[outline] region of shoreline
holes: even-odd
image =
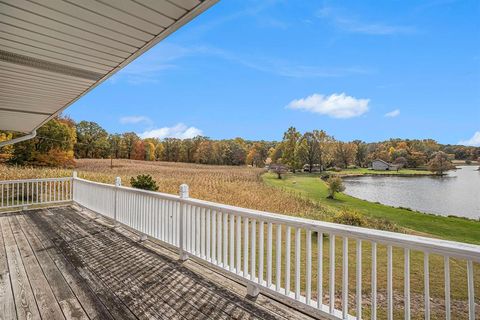
[[[275,176],[268,173],[261,176],[267,185],[288,191],[292,191],[304,197],[330,208],[338,210],[349,210],[353,212],[358,212],[367,217],[375,219],[388,221],[406,230],[427,234],[432,237],[437,237],[448,240],[480,244],[480,222],[478,219],[451,215],[443,215],[419,211],[410,208],[393,206],[361,199],[344,193],[340,193],[336,195],[335,199],[327,199],[328,189],[326,183],[317,176],[304,174],[296,175],[289,175],[279,181]]]
[[[417,173],[419,174],[410,173],[412,174],[406,173],[357,173],[347,174],[349,173],[345,174],[338,174],[338,176],[342,178],[347,177],[357,177],[370,176],[391,177],[426,177],[439,176],[439,175],[432,173]]]

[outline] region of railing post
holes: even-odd
[[[119,225],[117,218],[117,211],[118,193],[118,189],[121,185],[121,179],[120,177],[116,177],[115,180],[114,199],[114,228],[118,227]]]
[[[74,197],[75,189],[74,185],[75,183],[75,179],[79,178],[78,177],[78,175],[77,171],[73,171],[72,173],[71,188],[71,197],[74,204],[75,202],[75,195]],[[77,204],[79,207],[81,212],[83,212],[83,206],[82,206],[77,203]]]
[[[187,199],[189,196],[189,188],[187,184],[181,184],[180,187],[179,193],[180,199],[180,206],[179,229],[179,256],[180,254],[179,260],[184,261],[188,259],[188,255],[185,249],[184,236],[184,232],[185,228],[184,223],[186,221],[185,217],[186,211],[186,205],[183,200],[183,199]]]

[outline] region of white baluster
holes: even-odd
[[[251,264],[250,269],[250,280],[253,281],[255,280],[256,259],[256,220],[252,219],[251,224],[251,234],[250,239],[251,239],[250,260]]]
[[[468,290],[468,294],[469,316],[469,320],[474,320],[476,319],[475,312],[475,297],[474,276],[474,272],[473,263],[470,259],[467,262],[467,274]]]
[[[260,221],[259,232],[259,260],[258,283],[263,286],[264,274],[264,221]]]
[[[404,307],[405,311],[404,314],[405,320],[409,320],[410,318],[410,251],[407,247],[404,250],[404,303]]]
[[[372,268],[371,283],[372,293],[371,312],[371,316],[372,320],[378,319],[377,318],[377,266],[377,243],[373,242],[372,243]]]
[[[268,223],[267,226],[267,286],[269,289],[272,283],[272,223]]]
[[[276,226],[276,274],[275,278],[276,282],[276,291],[279,292],[281,287],[281,263],[282,245],[281,241],[282,229],[282,225],[278,224]]]
[[[392,250],[392,246],[387,246],[387,319],[389,320],[393,320],[393,283],[392,264],[393,253]]]
[[[451,318],[451,306],[450,285],[450,264],[449,257],[445,255],[444,260],[444,271],[445,291],[445,312],[446,320],[450,320]]]
[[[286,295],[289,296],[290,294],[291,283],[290,279],[291,267],[291,263],[290,259],[291,253],[291,227],[287,225],[286,232],[286,236],[285,265],[285,287]]]
[[[301,265],[300,267],[301,247],[301,229],[297,227],[296,229],[295,236],[295,299],[299,300],[300,298],[300,292],[301,278],[300,271]]]
[[[429,278],[429,254],[425,252],[424,255],[424,295],[425,315],[425,320],[429,320],[430,318],[430,292],[429,287],[430,283]]]
[[[244,258],[243,265],[243,276],[246,277],[248,276],[248,255],[249,249],[248,251],[249,227],[248,229],[249,224],[249,220],[246,216],[243,220],[244,220],[244,237],[243,260]]]
[[[312,288],[311,290],[312,274],[312,257],[311,240],[312,234],[310,229],[307,229],[306,232],[306,280],[305,278],[306,284],[306,302],[309,306],[311,303],[311,294]]]
[[[330,274],[329,279],[329,309],[331,314],[333,314],[335,309],[335,235],[331,234],[329,236],[329,246],[330,266],[329,270]]]

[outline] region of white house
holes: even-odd
[[[372,162],[372,169],[374,170],[385,171],[398,170],[398,166],[387,162],[383,160],[379,159],[377,159]]]

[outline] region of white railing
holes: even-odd
[[[192,257],[206,262],[246,284],[249,294],[254,295],[263,292],[310,313],[337,319],[385,318],[397,320],[400,309],[402,319],[418,318],[421,312],[424,318],[459,318],[458,312],[472,320],[478,317],[480,284],[478,280],[480,257],[480,246],[317,221],[247,209],[189,198],[187,185],[182,185],[180,196],[123,187],[118,177],[115,186],[79,179],[74,174],[74,178],[41,179],[0,181],[0,209],[42,204],[62,203],[71,201],[138,231],[142,234],[162,241],[179,249],[181,259]],[[441,304],[431,297],[431,292],[437,297],[440,290],[443,294]],[[399,306],[399,294],[404,302]],[[455,281],[450,280],[453,274]]]
[[[432,266],[437,270],[438,264],[443,264],[443,274],[441,283],[444,301],[443,317],[450,320],[454,311],[464,306],[464,313],[471,320],[476,317],[475,291],[479,283],[474,281],[474,266],[480,262],[480,246],[317,221],[247,209],[188,198],[188,186],[181,185],[180,196],[122,187],[118,177],[115,186],[74,178],[73,199],[78,204],[115,220],[144,234],[179,248],[181,260],[191,256],[207,262],[246,284],[249,294],[256,295],[260,291],[272,295],[307,311],[336,319],[361,319],[367,310],[371,319],[382,318],[393,319],[398,306],[394,305],[394,280],[401,265],[403,288],[403,313],[405,319],[411,319],[413,313],[423,312],[425,319],[429,319],[432,311],[430,294]],[[411,310],[412,293],[410,288],[423,286],[423,309]],[[460,284],[450,282],[452,264],[457,274],[461,270],[466,273],[466,288],[457,289]],[[452,305],[451,286],[455,286],[455,293],[463,290],[464,298],[463,305],[456,304],[453,311]],[[419,271],[411,272],[413,258],[416,265],[423,265],[422,281],[417,281]],[[383,289],[386,302],[381,305],[377,295]],[[354,265],[354,275],[349,276],[349,264]],[[369,301],[363,302],[364,295],[369,295]],[[414,275],[417,282],[411,282]]]
[[[71,176],[65,178],[55,178],[33,179],[0,181],[0,209],[22,207],[34,205],[60,203],[72,201],[72,189],[73,185]]]

